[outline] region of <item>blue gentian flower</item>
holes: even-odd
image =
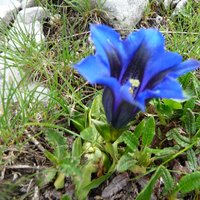
[[[165,50],[164,37],[158,30],[150,28],[151,29],[142,29],[136,32],[131,33],[125,39],[121,39],[120,34],[106,25],[90,25],[91,37],[96,49],[95,54],[87,57],[74,66],[80,74],[92,84],[100,84],[105,86],[102,100],[108,123],[117,129],[123,128],[131,121],[139,110],[145,111],[145,105],[151,98],[161,98],[184,99],[185,97],[180,84],[176,79],[178,77],[192,70],[197,69],[200,65],[199,61],[192,59],[182,62],[182,58],[178,53],[170,52]]]

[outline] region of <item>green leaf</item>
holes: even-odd
[[[130,131],[125,131],[122,136],[122,138],[126,145],[133,151],[138,148],[138,146],[139,142],[137,137]]]
[[[197,171],[190,174],[187,174],[180,179],[179,184],[179,190],[183,193],[187,193],[197,189],[200,189],[200,172]]]
[[[61,161],[60,160],[59,166],[61,171],[67,176],[72,176],[76,175],[79,176],[81,175],[79,162],[80,160],[72,158],[74,157],[69,157],[67,158],[66,158]]]
[[[166,105],[162,102],[158,100],[158,105],[157,103],[156,109],[158,113],[158,114],[163,121],[165,119],[162,119],[164,116],[169,118],[173,113],[173,110],[170,106]]]
[[[85,141],[88,141],[92,143],[96,141],[99,135],[98,131],[97,130],[94,126],[90,126],[92,127],[89,127],[85,129],[83,131],[82,130],[80,134],[81,138]]]
[[[188,108],[185,115],[185,120],[186,118],[185,123],[185,128],[187,133],[194,135],[196,131],[195,116],[191,109]]]
[[[90,110],[91,116],[93,116],[97,119],[99,119],[102,114],[103,109],[102,108],[102,95],[100,94],[98,95],[94,98],[94,99],[92,103],[91,109]]]
[[[60,172],[57,177],[54,183],[54,185],[57,190],[63,188],[64,186],[65,174],[64,174]]]
[[[164,99],[161,101],[163,101],[165,105],[169,106],[171,108],[176,110],[177,109],[182,109],[182,104],[181,103],[171,99]]]
[[[149,117],[146,121],[145,119],[145,126],[142,136],[142,145],[144,146],[148,146],[152,143],[155,133],[155,121],[153,117]]]
[[[47,158],[56,165],[57,165],[59,161],[58,160],[58,159],[55,155],[50,152],[46,150],[45,151],[44,153]]]
[[[39,182],[38,180],[40,187],[42,187],[52,181],[56,175],[57,171],[55,168],[50,168],[46,169],[42,171],[41,176],[39,176]]]
[[[200,114],[197,118],[195,123],[196,129],[200,129]]]
[[[77,158],[75,159],[80,159],[82,152],[82,142],[80,137],[78,137],[74,140],[72,148],[72,157]]]
[[[166,135],[168,140],[170,140],[174,139],[177,143],[178,144],[182,147],[185,147],[191,144],[191,142],[189,138],[184,136],[180,134],[177,128],[173,128],[175,129],[170,129],[172,130],[168,131]]]
[[[183,110],[184,110],[183,115],[185,115],[187,111],[188,108],[192,110],[195,108],[195,104],[196,100],[195,98],[192,98],[187,101],[186,102],[184,105]]]
[[[109,179],[108,178],[113,174],[111,173],[107,173],[107,174],[102,176],[98,178],[93,180],[94,181],[90,181],[92,182],[83,188],[84,190],[89,192],[91,190],[95,188],[96,188],[105,181]]]
[[[187,154],[188,164],[191,170],[196,170],[198,167],[197,158],[193,149],[189,149],[187,152]]]
[[[95,173],[97,171],[96,166],[92,163],[90,162],[88,163],[84,166],[82,166],[81,171],[81,176],[76,176],[75,178],[76,192],[78,199],[83,200],[85,200],[90,190],[90,188],[85,187],[91,183],[92,172],[93,173]]]
[[[54,153],[53,153],[58,160],[62,160],[64,157],[68,156],[69,153],[67,151],[67,146],[66,137],[64,137],[62,132],[57,131],[49,129],[50,130],[46,131],[46,138],[47,140],[51,145],[54,150]]]
[[[137,200],[149,200],[151,197],[152,192],[153,188],[153,187],[158,179],[161,175],[162,174],[162,170],[161,167],[158,167],[156,171],[153,175],[150,180],[146,186],[139,194],[136,199]]]
[[[69,195],[64,194],[63,196],[62,194],[61,200],[71,200],[71,197],[67,196]]]
[[[145,125],[145,121],[143,119],[137,126],[134,131],[134,134],[138,139],[143,133]]]
[[[83,115],[79,115],[81,116],[75,116],[75,117],[71,119],[71,121],[76,129],[80,131],[84,130],[85,126],[85,120]]]
[[[168,147],[161,149],[152,149],[147,147],[145,150],[146,150],[146,152],[153,154],[155,154],[155,158],[158,159],[164,159],[169,157],[173,155],[178,152],[177,146],[173,146],[175,147]]]
[[[116,167],[117,171],[122,172],[123,172],[131,168],[135,165],[137,161],[132,158],[134,157],[130,156],[132,155],[126,154],[122,156],[119,160]]]
[[[166,194],[171,192],[174,186],[174,181],[169,171],[163,166],[162,167],[162,176],[164,183],[164,193]]]

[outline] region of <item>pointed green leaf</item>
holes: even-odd
[[[54,185],[56,189],[60,189],[64,187],[65,174],[61,173],[59,173],[54,183]]]
[[[199,117],[198,115],[195,123],[196,129],[200,129],[200,114]]]
[[[72,157],[77,158],[75,159],[80,159],[82,152],[82,142],[80,137],[78,137],[74,140],[72,148]]]
[[[188,164],[191,170],[196,170],[198,167],[197,158],[193,149],[189,149],[187,152],[187,154]]]
[[[149,200],[151,197],[152,192],[153,188],[153,187],[158,179],[161,175],[162,174],[162,170],[159,166],[156,171],[153,175],[148,183],[145,187],[139,194],[136,199],[137,200]]]
[[[166,105],[173,109],[182,109],[182,104],[180,102],[170,99],[163,99],[163,101],[165,104]]]
[[[184,109],[183,107],[184,111],[183,115],[185,115],[185,113],[186,113],[188,108],[192,110],[194,109],[196,100],[195,98],[192,98],[187,101],[186,102],[184,105]]]
[[[92,127],[89,127],[85,129],[83,131],[82,130],[80,134],[81,138],[85,141],[89,141],[92,142],[96,141],[98,136],[99,136],[99,134],[97,130],[94,126],[90,126]]]
[[[130,131],[125,131],[122,136],[122,138],[126,145],[133,151],[138,148],[138,146],[139,142],[137,137]]]
[[[142,145],[144,146],[148,146],[152,143],[155,133],[155,121],[153,117],[149,117],[146,121],[145,119],[145,126],[142,136]]]
[[[91,183],[87,185],[87,186],[83,188],[84,190],[89,191],[92,189],[96,188],[102,183],[108,179],[112,174],[113,173],[107,173],[107,174],[102,176],[98,178],[93,180],[92,182],[91,180]]]
[[[132,155],[127,154],[123,155],[120,159],[117,164],[117,171],[122,172],[123,172],[131,168],[135,165],[137,161],[132,158],[134,157],[130,156]]]
[[[45,151],[44,153],[47,158],[52,162],[57,165],[59,161],[57,157],[53,154],[50,152],[46,150]]]
[[[164,183],[164,193],[168,193],[171,192],[174,186],[174,181],[169,171],[163,166],[162,167],[162,176]]]
[[[177,146],[173,146],[175,147],[168,147],[161,149],[156,149],[148,148],[148,147],[145,149],[148,153],[155,154],[155,158],[158,159],[164,159],[169,157],[175,154],[175,152],[176,154],[178,150]]]
[[[186,118],[185,123],[185,128],[187,133],[194,135],[196,131],[195,116],[191,109],[188,108],[185,115],[185,120]]]
[[[102,106],[102,95],[100,94],[98,95],[94,98],[94,99],[92,103],[91,110],[90,108],[91,115],[98,119],[102,114],[102,109],[103,111]]]
[[[62,194],[61,200],[72,200],[71,197],[67,196],[69,195],[64,194],[63,196]]]
[[[190,174],[187,174],[180,179],[179,184],[179,190],[183,193],[187,193],[197,189],[200,189],[200,172],[198,171],[194,172]]]
[[[143,119],[137,126],[134,131],[134,135],[138,138],[142,135],[144,130],[145,122]]]
[[[68,155],[67,148],[66,137],[64,137],[62,132],[57,131],[53,130],[52,131],[51,129],[46,132],[46,137],[48,141],[51,145],[54,150],[54,154],[56,158],[57,157],[58,160],[61,160]]]
[[[42,187],[52,181],[56,175],[57,171],[55,168],[50,168],[43,170],[41,174],[42,175],[38,177],[38,181],[41,188]]]
[[[191,144],[190,138],[184,136],[180,134],[178,129],[177,128],[173,128],[175,129],[170,129],[172,130],[168,131],[166,135],[168,140],[170,140],[174,139],[177,143],[178,144],[182,147],[185,147]]]

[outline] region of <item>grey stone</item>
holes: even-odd
[[[18,10],[20,9],[21,5],[21,3],[19,1],[15,0],[1,0],[0,3],[0,24],[1,26],[3,22],[4,23],[9,24],[11,20],[13,20],[15,15],[16,15]]]
[[[5,53],[1,53],[0,56],[0,97],[1,95],[0,102],[0,106],[1,104],[2,96],[4,97],[4,101],[6,101],[9,97],[11,93],[10,93],[12,89],[17,87],[20,81],[22,80],[20,71],[15,67],[14,63],[11,58],[11,56]],[[15,95],[12,95],[12,99],[14,100],[16,99]]]
[[[33,7],[29,8],[26,8],[20,11],[17,16],[16,21],[18,22],[27,23],[25,24],[33,23],[35,21],[39,21],[41,22],[50,15],[49,11],[47,9],[40,7]]]
[[[164,3],[164,6],[166,9],[170,7],[170,6],[173,1],[174,0],[164,0],[163,5]]]
[[[188,0],[180,0],[177,4],[173,13],[172,14],[172,15],[176,15],[177,14],[183,9],[186,4]]]
[[[167,9],[171,6],[175,7],[174,11],[172,15],[174,15],[181,11],[182,8],[184,7],[188,0],[164,0],[163,5],[164,3],[165,8]]]
[[[26,8],[32,7],[36,6],[35,0],[21,0],[21,5],[23,9]]]
[[[111,24],[116,28],[131,28],[135,26],[141,19],[143,15],[143,13],[149,1],[147,0],[106,0],[104,4],[103,3],[103,8],[107,13],[108,16],[107,17]],[[91,0],[93,4],[98,2],[98,0]]]
[[[12,60],[12,56],[6,53],[1,53],[0,56],[0,108],[0,116],[3,112],[1,108],[2,102],[2,96],[4,97],[3,101],[6,102],[9,97],[9,99],[11,98],[13,102],[17,102],[22,100],[20,99],[27,99],[29,96],[32,103],[38,101],[42,102],[45,106],[48,105],[49,98],[48,93],[49,95],[49,89],[45,87],[40,83],[36,82],[32,82],[27,84],[20,84],[24,76],[24,72],[18,67],[15,66],[15,62],[13,61]]]
[[[43,33],[43,28],[42,24],[38,21],[35,21],[35,22],[27,24],[25,24],[21,22],[15,22],[9,33],[8,37],[9,41],[8,44],[10,48],[16,48],[21,49],[24,45],[29,46],[34,42],[38,44],[39,44],[46,39]]]

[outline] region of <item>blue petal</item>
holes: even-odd
[[[145,109],[145,103],[151,99],[154,98],[166,98],[173,99],[182,100],[186,98],[183,93],[182,88],[180,84],[177,80],[170,77],[165,77],[163,81],[152,89],[153,90],[148,89],[138,94],[135,100],[141,105],[140,108],[142,108],[143,112]]]
[[[154,29],[149,28],[151,29],[146,29],[146,30],[144,29],[140,31],[142,31],[144,35],[143,44],[146,46],[147,50],[151,51],[152,56],[155,53],[160,52],[160,53],[164,51],[164,47],[165,43],[163,35],[162,35],[158,30]]]
[[[152,88],[155,84],[160,82],[166,74],[179,64],[182,60],[182,56],[178,55],[180,54],[169,52],[165,52],[163,53],[159,53],[155,54],[151,59],[150,58],[146,66],[145,73],[144,71],[144,76],[141,87],[141,91],[144,87]]]
[[[78,64],[74,65],[75,69],[88,81],[93,84],[98,83],[99,79],[107,77],[111,76],[110,75],[110,73],[107,67],[106,66],[98,56],[88,56],[88,57],[79,62]]]
[[[117,129],[125,127],[132,119],[133,121],[133,119],[139,110],[138,107],[134,106],[134,105],[124,101],[122,101],[119,106],[115,113],[113,113],[112,121],[111,122],[112,126],[116,128]]]
[[[124,45],[127,50],[129,57],[129,64],[126,66],[124,66],[123,71],[121,75],[121,81],[122,83],[126,82],[129,78],[139,79],[142,82],[143,77],[146,70],[146,67],[149,60],[153,57],[155,58],[155,56],[164,53],[164,38],[160,32],[154,29],[143,29],[139,31],[128,36],[126,40],[124,41]]]
[[[159,52],[164,51],[164,38],[163,36],[158,30],[154,29],[140,29],[139,31],[131,33],[124,41],[124,45],[129,56],[132,57],[137,49],[139,48],[137,47],[144,45],[150,52],[152,54],[156,52]]]
[[[180,76],[193,70],[195,70],[199,68],[200,68],[200,61],[194,59],[190,59],[188,60],[187,60],[181,63],[172,70],[172,71],[168,74],[174,78],[178,78]]]
[[[122,97],[123,100],[128,102],[132,104],[133,104],[133,96],[130,92],[130,89],[131,85],[129,81],[127,81],[126,84],[122,85],[119,92],[121,97]]]
[[[138,108],[142,109],[141,105],[137,102],[134,100],[134,96],[137,89],[136,88],[133,92],[132,90],[133,93],[130,92],[131,85],[129,81],[127,81],[127,83],[121,86],[119,93],[119,94],[121,97],[121,101],[123,101],[133,105],[136,107],[140,107]]]
[[[118,32],[115,31],[111,28],[107,26],[98,24],[99,25],[90,25],[91,37],[94,44],[96,48],[96,55],[102,56],[103,61],[108,65],[106,66],[110,66],[111,75],[116,77],[117,76],[118,77],[121,71],[121,62],[126,54],[123,47],[122,41]]]
[[[165,78],[161,83],[154,87],[154,89],[152,91],[155,93],[156,97],[165,98],[170,98],[180,100],[187,98],[184,96],[182,88],[180,84],[177,80],[170,77],[165,77]]]
[[[114,112],[115,97],[113,92],[112,91],[109,87],[106,87],[103,92],[102,100],[102,104],[103,104],[106,116],[108,123],[111,123],[112,121],[113,116]]]

